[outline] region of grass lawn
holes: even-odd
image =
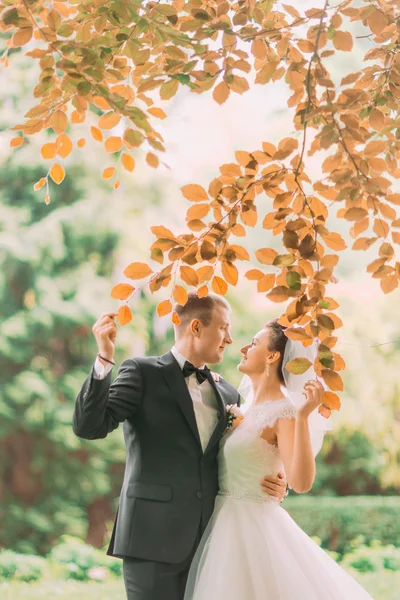
[[[126,600],[122,581],[113,580],[103,583],[93,583],[67,582],[60,580],[49,580],[31,584],[12,583],[0,583],[0,600]],[[355,574],[360,583],[372,596],[376,600],[398,600],[400,587],[400,572],[382,571],[377,573]],[[306,599],[294,599],[298,600],[308,600]]]

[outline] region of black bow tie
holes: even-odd
[[[201,384],[206,380],[210,380],[212,377],[210,369],[206,366],[202,369],[196,368],[191,362],[186,361],[183,368],[183,375],[185,378],[195,373],[198,383]]]

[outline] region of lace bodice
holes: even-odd
[[[287,398],[275,401],[269,401],[259,405],[252,406],[245,412],[243,421],[233,430],[226,433],[221,440],[218,459],[219,463],[219,481],[220,495],[263,502],[276,499],[268,496],[261,490],[260,481],[264,475],[275,475],[280,471],[284,470],[282,461],[277,447],[269,443],[261,437],[263,429],[274,426],[278,418],[295,418],[296,410],[294,404]]]

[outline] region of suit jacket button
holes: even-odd
[[[200,499],[202,499],[203,496],[201,492],[199,492],[201,491],[197,492],[197,497]]]

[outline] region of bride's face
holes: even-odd
[[[238,370],[243,373],[248,375],[255,374],[260,374],[265,371],[269,352],[268,338],[269,338],[269,328],[264,328],[255,335],[251,343],[240,349],[243,356],[241,361],[238,366]]]

